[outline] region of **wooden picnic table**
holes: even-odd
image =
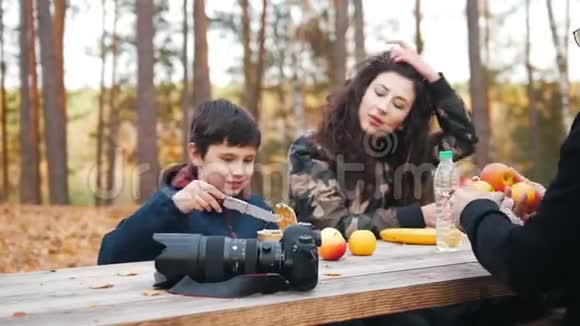
[[[85,267],[26,273],[0,274],[0,325],[40,325],[151,324],[172,325],[176,324],[209,325],[287,325],[316,324],[453,304],[511,294],[508,289],[489,275],[477,262],[468,245],[456,252],[438,252],[434,246],[403,245],[379,241],[374,255],[365,257],[346,255],[339,262],[320,261],[320,282],[314,290],[306,292],[284,292],[233,299],[223,299],[180,296],[161,291],[152,293],[154,262],[147,262]]]

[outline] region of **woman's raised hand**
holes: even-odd
[[[432,67],[427,63],[424,60],[415,50],[404,42],[399,40],[396,40],[387,42],[387,44],[394,45],[390,51],[392,60],[395,62],[404,62],[414,67],[428,82],[432,83],[438,80],[440,77],[439,73]]]

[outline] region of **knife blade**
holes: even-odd
[[[277,223],[279,222],[281,218],[273,213],[267,210],[257,206],[248,203],[244,201],[230,196],[226,196],[223,201],[222,205],[227,208],[241,212],[242,214],[246,214],[265,221]]]

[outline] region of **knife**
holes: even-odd
[[[246,214],[265,221],[277,223],[282,219],[279,216],[267,210],[257,206],[248,203],[239,199],[230,196],[226,196],[223,201],[222,205],[227,208],[241,212],[242,214]]]

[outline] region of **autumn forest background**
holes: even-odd
[[[156,191],[159,173],[171,164],[183,162],[189,116],[198,104],[211,98],[227,98],[248,108],[256,116],[264,138],[259,158],[255,185],[271,204],[287,200],[286,159],[289,142],[318,123],[329,90],[343,82],[355,62],[386,47],[386,40],[402,39],[411,43],[431,62],[465,63],[465,76],[446,72],[445,67],[433,65],[447,76],[472,111],[480,142],[474,155],[461,163],[462,173],[471,175],[488,162],[499,161],[513,165],[535,180],[547,184],[555,172],[560,144],[580,106],[580,50],[573,48],[572,30],[580,27],[580,18],[571,14],[580,10],[579,0],[507,0],[500,3],[487,0],[408,0],[402,1],[366,0],[93,0],[0,0],[0,206],[0,273],[90,265],[95,264],[100,238]],[[461,33],[444,29],[448,21],[460,21]],[[465,51],[444,50],[458,44],[464,46]],[[67,49],[77,49],[74,56]]]

